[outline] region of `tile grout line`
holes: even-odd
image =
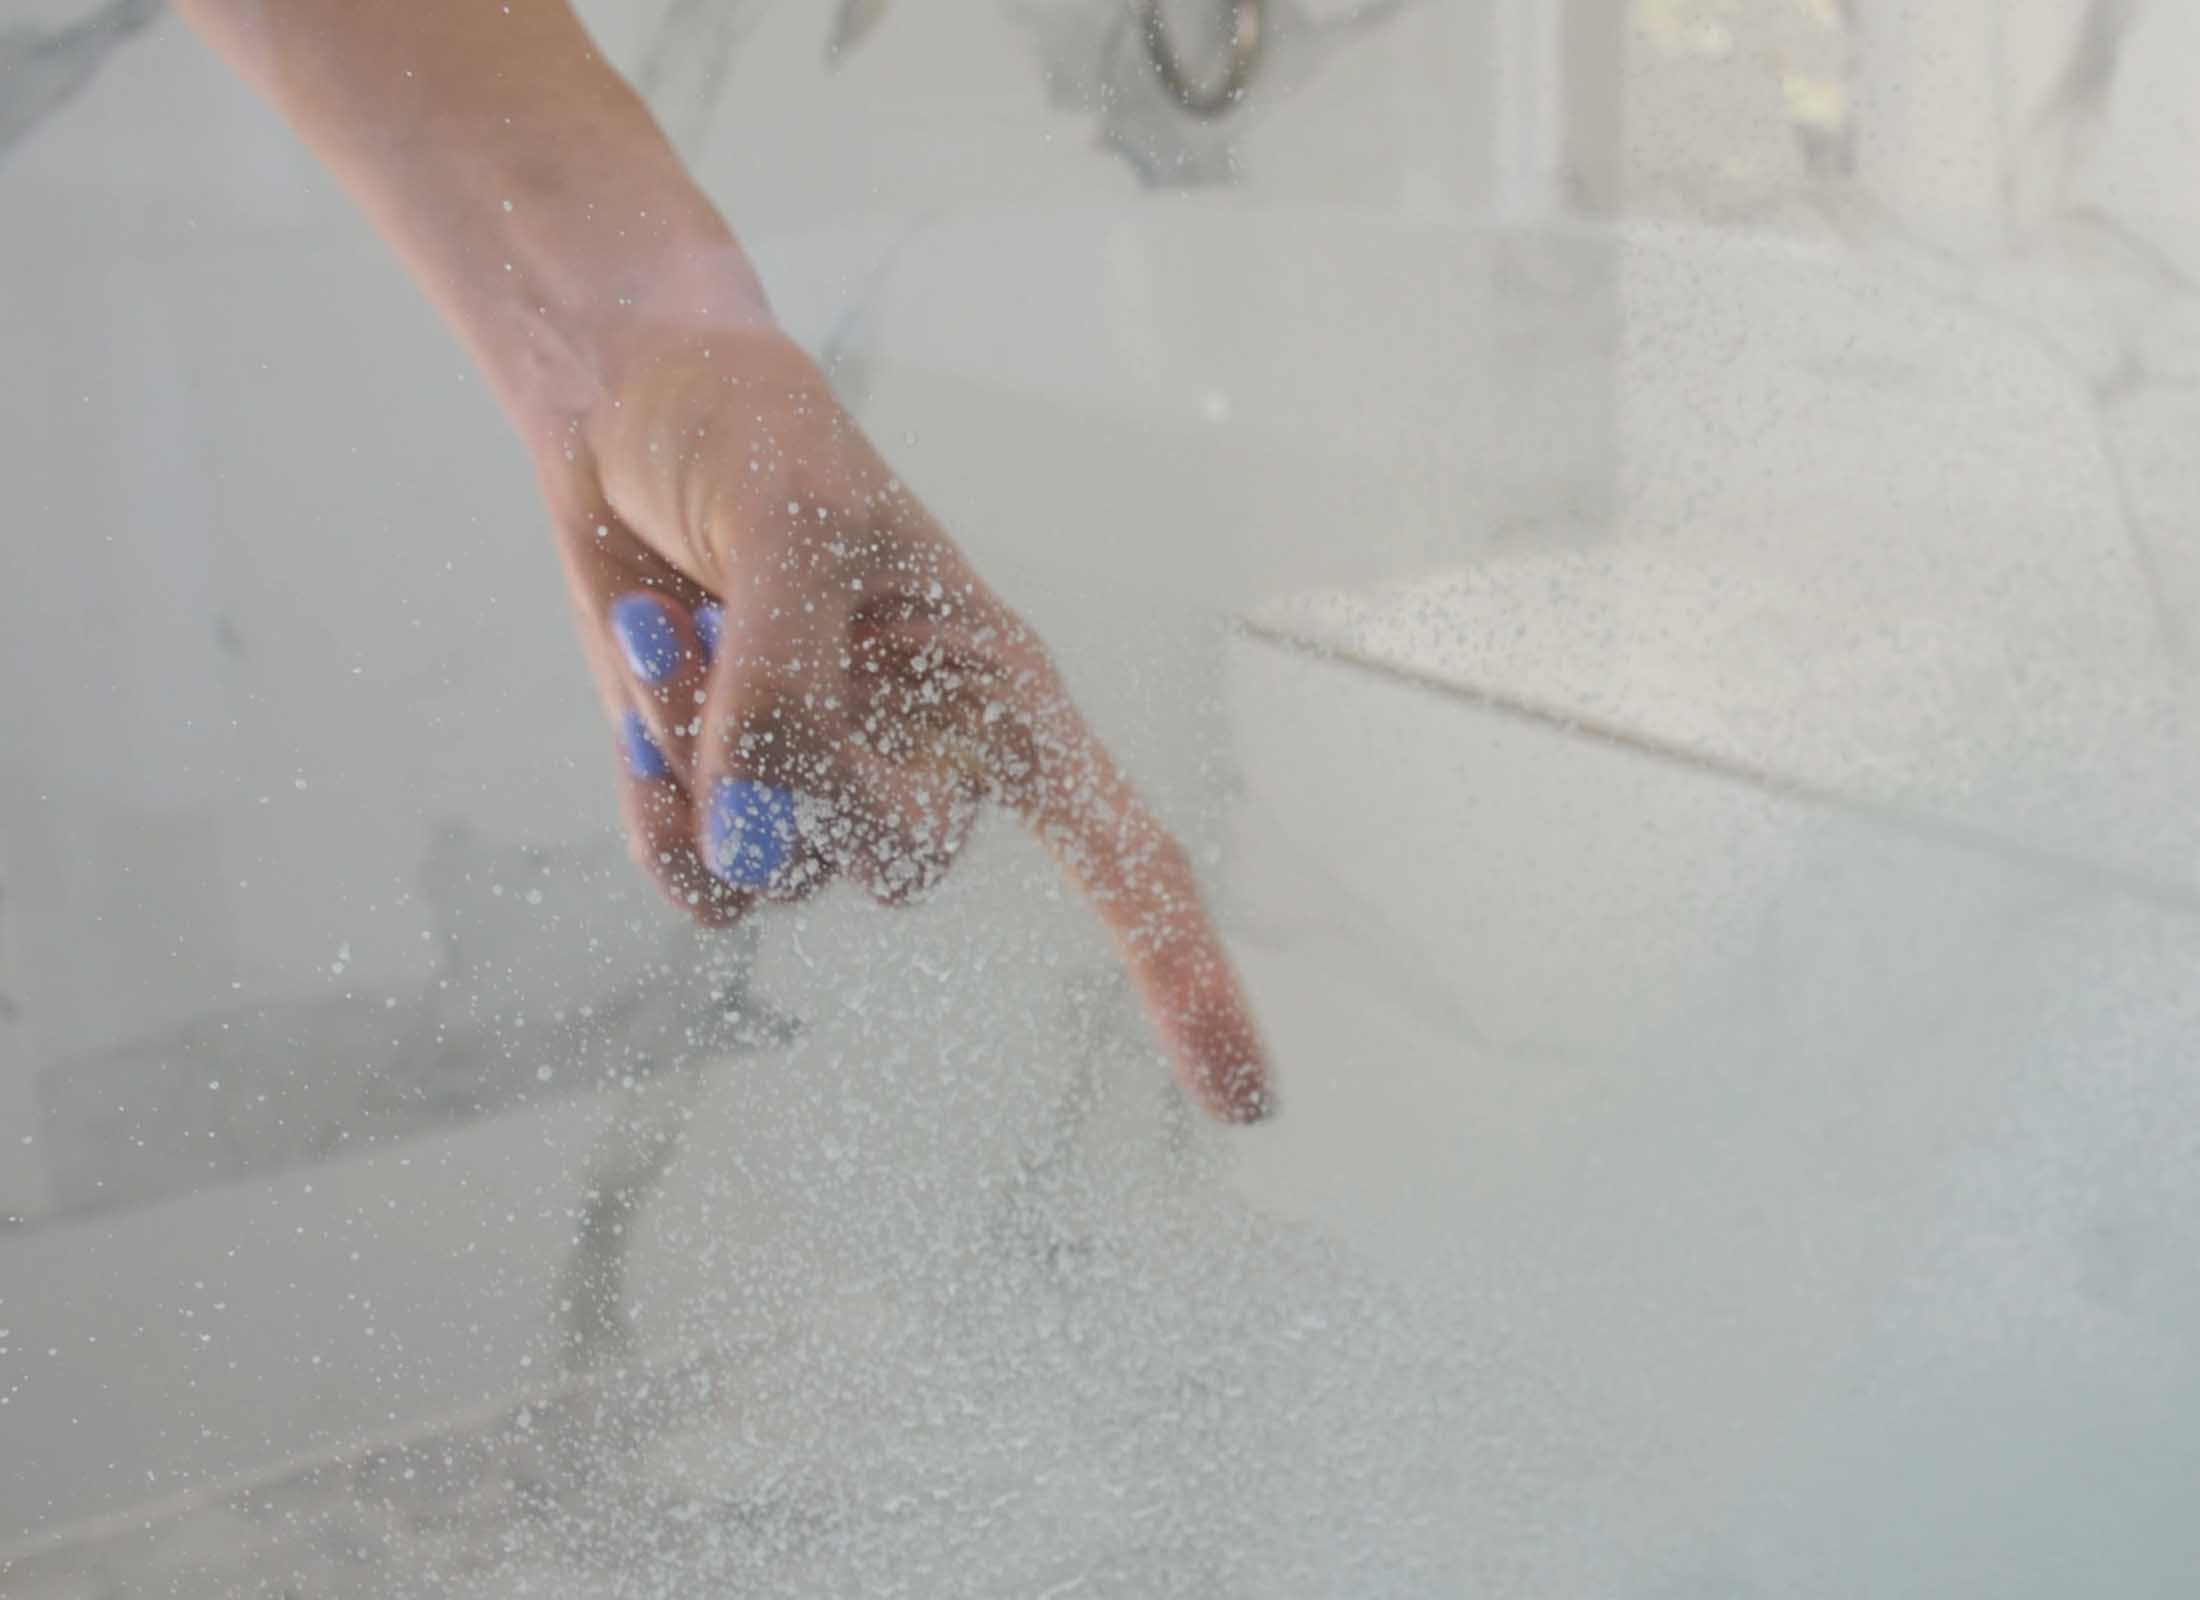
[[[0,1578],[16,1566],[149,1529],[250,1494],[263,1492],[328,1471],[344,1469],[376,1454],[423,1447],[438,1440],[492,1427],[521,1409],[558,1404],[602,1386],[606,1375],[600,1370],[566,1371],[481,1401],[394,1426],[367,1430],[317,1451],[301,1451],[262,1466],[245,1468],[211,1481],[130,1506],[90,1513],[49,1529],[0,1540]],[[651,1370],[670,1367],[683,1358],[681,1349],[669,1346],[630,1352],[626,1365]]]
[[[1776,798],[1856,817],[1912,836],[2176,913],[2200,916],[2200,887],[2185,887],[2091,858],[2024,843],[1985,828],[1784,776],[1761,767],[1489,689],[1453,681],[1238,614],[1228,620],[1234,635],[1296,656],[1498,715],[1508,720],[1749,788]]]

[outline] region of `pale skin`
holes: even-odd
[[[620,766],[621,808],[636,859],[675,904],[712,926],[848,876],[890,903],[922,891],[953,861],[982,803],[1010,806],[1032,827],[1104,922],[1187,1092],[1219,1119],[1249,1123],[1272,1108],[1265,1057],[1244,993],[1202,902],[1186,853],[1135,791],[1075,707],[1039,639],[981,581],[951,539],[902,486],[802,352],[778,329],[749,258],[627,84],[603,62],[563,0],[176,0],[179,11],[267,97],[344,183],[471,351],[534,458],[581,638],[614,730],[637,714],[662,763]],[[745,781],[801,795],[801,827],[768,883],[737,888],[713,871],[709,798]],[[654,683],[638,674],[611,626],[615,603],[649,595],[674,643]],[[712,602],[725,608],[721,644],[706,652],[695,619]]]

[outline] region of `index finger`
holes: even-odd
[[[1189,856],[1134,788],[1050,672],[1034,691],[1033,717],[1024,727],[1030,743],[1014,757],[1027,771],[1011,790],[1030,825],[1103,920],[1185,1087],[1213,1116],[1234,1123],[1254,1123],[1274,1110],[1266,1057],[1246,996],[1199,893]]]

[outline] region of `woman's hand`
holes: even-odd
[[[277,106],[345,183],[467,345],[537,458],[589,654],[627,761],[624,808],[638,858],[676,901],[710,923],[849,875],[889,901],[922,891],[954,858],[982,801],[1009,804],[1029,821],[1107,922],[1188,1088],[1218,1117],[1252,1121],[1269,1105],[1257,1033],[1181,850],[1140,801],[1076,711],[1031,631],[991,594],[833,400],[816,369],[774,329],[748,258],[630,88],[606,65],[564,0],[410,0],[400,5],[337,0],[177,0],[180,8]]]
[[[892,904],[922,893],[953,862],[982,803],[1003,803],[1028,821],[1106,922],[1188,1090],[1218,1118],[1250,1122],[1269,1105],[1261,1044],[1184,852],[1138,797],[1076,709],[1038,639],[989,589],[876,453],[804,354],[765,323],[652,338],[620,361],[599,401],[536,450],[583,639],[620,747],[624,815],[635,857],[671,898],[707,924],[728,922],[759,901],[800,899],[840,875]]]

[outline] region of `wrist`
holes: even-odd
[[[510,158],[477,161],[468,172],[443,178],[461,190],[456,207],[480,235],[451,239],[424,277],[480,363],[517,427],[532,438],[586,416],[619,384],[636,350],[693,328],[768,326],[772,318],[760,280],[734,235],[624,83],[595,84],[611,102],[581,115],[555,139],[524,137],[501,143]]]
[[[606,65],[566,4],[357,4],[355,0],[181,0],[190,15],[268,93],[351,191],[465,343],[520,430],[539,442],[543,428],[585,413],[617,379],[623,352],[647,329],[699,320],[768,321],[763,292],[744,254],[631,87]]]
[[[762,285],[744,250],[707,201],[680,176],[679,184],[645,198],[628,193],[608,217],[603,205],[555,191],[514,196],[499,240],[497,269],[484,275],[487,292],[470,296],[458,315],[461,328],[517,427],[533,438],[584,420],[616,391],[642,353],[712,330],[758,330],[774,322]]]

